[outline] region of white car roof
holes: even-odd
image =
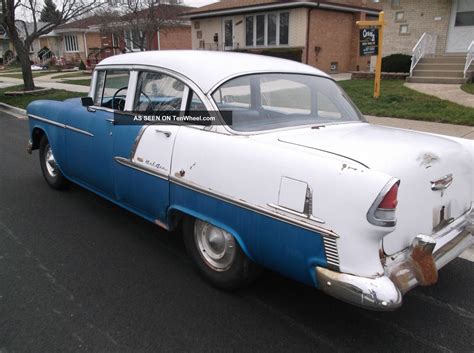
[[[240,75],[260,72],[289,73],[308,74],[329,77],[327,74],[311,66],[289,60],[260,55],[231,52],[224,52],[197,50],[165,50],[161,51],[149,51],[116,55],[103,60],[96,66],[99,68],[110,65],[144,65],[164,68],[170,70],[177,72],[185,76],[191,80],[207,94],[213,87],[231,77]]]

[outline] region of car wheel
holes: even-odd
[[[197,219],[189,218],[185,220],[183,227],[184,235],[184,242],[189,255],[198,268],[201,274],[210,282],[214,285],[222,289],[231,290],[239,289],[248,285],[256,278],[261,271],[259,266],[253,262],[247,257],[234,237],[226,231],[207,222]]]
[[[44,135],[41,139],[39,149],[39,156],[42,173],[45,179],[49,186],[53,188],[58,190],[63,189],[68,185],[68,181],[61,172],[58,167],[54,156],[52,148],[47,139]]]

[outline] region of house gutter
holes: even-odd
[[[179,15],[188,17],[191,19],[196,19],[204,17],[212,17],[226,15],[237,14],[270,10],[281,9],[286,9],[302,7],[316,8],[346,12],[364,12],[371,15],[378,15],[380,11],[373,9],[359,7],[343,6],[324,3],[303,1],[303,2],[261,5],[257,6],[241,8],[218,10],[199,13],[191,13]]]

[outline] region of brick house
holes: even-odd
[[[384,45],[384,55],[399,53],[411,54],[414,47],[424,32],[436,34],[436,47],[435,52],[439,55],[447,53],[466,53],[469,45],[474,39],[474,0],[382,0],[387,25],[385,30]]]
[[[102,23],[104,19],[98,16],[93,16],[61,25],[46,35],[39,38],[38,48],[48,47],[56,58],[60,58],[67,65],[78,65],[81,60],[88,66],[92,66],[104,58],[129,51],[152,50],[191,49],[191,27],[188,20],[170,21],[169,25],[164,24],[158,31],[151,33],[146,33],[146,47],[140,49],[133,45],[133,30],[128,29],[125,15],[112,25],[117,29],[112,32],[105,32]],[[177,5],[159,5],[172,9],[176,16],[180,13],[190,8]]]
[[[382,6],[370,0],[339,0],[325,1],[281,0],[226,0],[188,11],[186,15],[192,20],[192,49],[221,50],[234,50],[286,57],[312,65],[327,72],[345,72],[358,69],[366,70],[371,58],[359,56],[358,39],[358,28],[355,21],[376,18]]]

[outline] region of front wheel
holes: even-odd
[[[54,156],[52,148],[46,136],[43,136],[41,139],[39,149],[39,156],[42,173],[45,179],[49,186],[53,188],[58,190],[63,189],[68,185],[68,181],[61,172],[58,167]]]
[[[184,242],[189,255],[198,268],[201,274],[210,282],[217,287],[228,290],[233,290],[247,286],[257,277],[260,272],[260,268],[247,257],[234,237],[228,232],[207,222],[197,219],[189,218],[184,221]]]

